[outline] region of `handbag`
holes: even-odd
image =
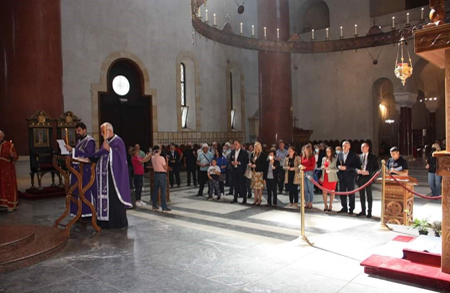
[[[247,179],[252,179],[253,173],[251,167],[247,165],[244,175]]]

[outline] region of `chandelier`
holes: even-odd
[[[407,79],[412,75],[413,71],[412,63],[409,51],[408,50],[406,46],[406,51],[408,55],[408,59],[409,63],[405,61],[404,57],[405,45],[407,46],[407,44],[403,36],[402,37],[398,44],[397,58],[396,59],[395,68],[394,72],[397,78],[399,78],[402,82],[402,83],[404,87],[406,83],[406,79]],[[400,53],[401,54],[401,58],[399,60],[399,58]]]

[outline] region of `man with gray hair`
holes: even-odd
[[[93,162],[97,162],[96,170],[97,190],[97,221],[99,226],[103,229],[117,229],[127,227],[128,223],[125,208],[132,208],[129,183],[127,158],[125,145],[123,141],[118,135],[114,134],[113,127],[110,123],[106,122],[101,125],[101,134],[104,140],[101,149],[88,159]]]
[[[213,158],[213,154],[209,152],[209,148],[207,144],[206,143],[202,145],[201,151],[198,155],[197,160],[197,164],[200,168],[199,173],[199,190],[197,196],[203,196],[204,185],[208,182],[208,177],[207,173],[208,169],[211,164]]]
[[[347,140],[342,143],[343,152],[338,155],[337,160],[339,184],[341,192],[351,191],[355,189],[356,175],[357,175],[356,170],[360,168],[361,164],[359,157],[354,152],[350,150],[351,146]],[[342,209],[337,213],[349,213],[351,216],[355,207],[355,193],[348,195],[349,199],[349,207],[347,208],[347,195],[340,196],[341,200]]]

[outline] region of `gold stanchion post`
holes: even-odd
[[[303,170],[300,170],[301,174],[301,235],[304,240],[305,237],[305,196],[304,175],[305,177],[304,172]]]
[[[306,236],[305,233],[305,174],[303,169],[300,169],[301,181],[301,206],[300,211],[301,209],[301,234],[302,240],[303,240],[309,244],[310,246],[314,246],[313,245]]]
[[[382,225],[384,225],[384,221],[385,203],[385,194],[386,186],[385,188],[386,180],[386,161],[384,160],[382,160],[382,177],[381,196],[381,221]]]
[[[384,216],[385,212],[385,202],[386,182],[386,161],[384,160],[382,160],[382,171],[381,169],[382,174],[382,178],[381,195],[381,212],[380,223],[381,229],[385,230],[387,229],[392,231],[393,229],[388,226],[385,222]]]

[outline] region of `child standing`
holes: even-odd
[[[221,170],[219,166],[217,166],[217,159],[213,158],[211,162],[211,166],[209,167],[207,171],[207,175],[209,179],[209,185],[210,189],[209,190],[209,194],[207,200],[212,199],[212,196],[213,192],[218,195],[217,200],[220,200],[221,192],[220,193],[219,177],[221,174]]]
[[[147,204],[141,200],[142,189],[143,185],[143,181],[144,169],[143,164],[151,159],[151,153],[142,158],[140,156],[140,149],[135,148],[133,151],[132,163],[134,171],[134,185],[135,189],[136,205],[137,207],[141,207]]]

